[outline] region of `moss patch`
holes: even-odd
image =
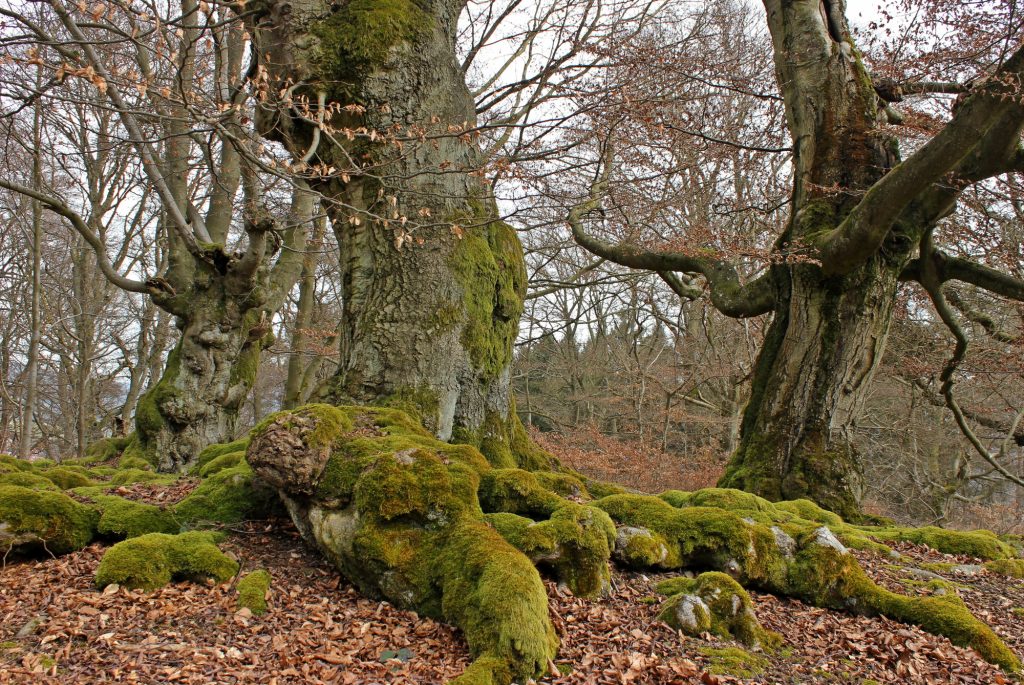
[[[107,551],[97,568],[96,583],[100,589],[114,582],[125,587],[151,590],[161,587],[174,580],[195,580],[200,581],[210,578],[218,582],[224,582],[234,576],[238,569],[238,563],[230,559],[217,548],[214,534],[199,532],[189,532],[178,535],[152,533],[120,542]]]
[[[763,655],[754,653],[738,647],[702,647],[697,651],[709,660],[707,671],[715,675],[724,675],[742,678],[755,678],[763,674],[770,665],[770,661]]]
[[[250,609],[253,615],[261,615],[266,613],[268,609],[266,596],[269,591],[272,579],[268,571],[262,569],[258,569],[247,574],[240,579],[237,585],[238,597],[237,607]]]
[[[184,499],[172,508],[174,516],[183,526],[193,526],[212,523],[235,523],[245,520],[257,520],[266,518],[280,510],[275,492],[254,480],[252,469],[244,462],[235,467],[224,469],[205,479]]]
[[[41,471],[42,476],[48,479],[61,489],[65,490],[77,487],[84,487],[94,484],[86,470],[80,466],[58,466]]]
[[[56,491],[60,489],[54,482],[43,476],[27,471],[12,471],[6,473],[0,474],[0,485],[10,485],[33,489],[52,490]]]
[[[2,485],[0,489],[0,549],[4,552],[13,549],[20,552],[46,552],[61,554],[80,549],[91,542],[99,516],[96,511],[75,501],[62,493],[46,490],[40,490],[11,485]]]
[[[1005,559],[987,562],[984,566],[987,570],[991,572],[1019,579],[1024,579],[1024,559]]]
[[[100,535],[117,538],[131,538],[150,533],[166,533],[171,534],[179,532],[180,525],[172,513],[159,507],[114,496],[105,495],[95,497],[96,506],[101,513],[96,530]]]

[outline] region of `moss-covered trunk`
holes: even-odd
[[[229,292],[223,278],[211,273],[208,279],[199,278],[188,297],[189,307],[176,319],[182,335],[168,356],[162,376],[139,400],[135,418],[138,441],[136,446],[145,458],[167,472],[185,470],[194,463],[201,450],[211,444],[231,441],[235,436],[235,425],[239,409],[252,387],[262,350],[271,340],[269,320],[262,309],[249,307],[250,299]]]
[[[521,247],[514,230],[498,219],[496,204],[479,172],[480,160],[473,132],[475,107],[455,58],[454,40],[461,3],[448,1],[375,3],[357,0],[341,5],[305,0],[301,3],[267,4],[267,15],[255,28],[261,51],[276,68],[275,77],[310,84],[296,91],[317,113],[299,117],[289,101],[267,101],[259,117],[264,135],[279,140],[316,170],[335,170],[311,181],[323,195],[340,247],[344,306],[339,369],[319,395],[323,401],[389,404],[413,411],[438,438],[477,444],[496,465],[523,463],[523,450],[512,449],[518,423],[513,410],[509,385],[513,343],[521,310],[526,279]],[[323,129],[337,132],[329,138],[316,129],[314,117],[324,115],[317,102],[342,104],[342,110],[328,110]]]
[[[843,278],[826,278],[815,264],[777,267],[778,307],[756,365],[751,397],[744,414],[740,442],[721,484],[753,492],[772,500],[807,498],[846,517],[854,517],[859,509],[861,475],[851,433],[875,368],[881,359],[895,299],[899,269],[875,259],[865,267]]]

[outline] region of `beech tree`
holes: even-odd
[[[604,167],[590,193],[568,216],[578,244],[603,258],[631,267],[701,276],[714,306],[725,315],[740,318],[772,314],[772,320],[754,370],[752,391],[742,423],[740,443],[720,484],[757,493],[771,499],[807,498],[846,516],[858,512],[859,464],[849,436],[870,380],[881,358],[900,282],[915,281],[928,293],[944,319],[951,321],[942,291],[945,283],[958,280],[1018,301],[1024,299],[1024,282],[980,261],[943,252],[937,229],[967,188],[1021,168],[1020,132],[1024,117],[1019,95],[1024,52],[1011,29],[1005,29],[1015,50],[995,54],[971,83],[949,83],[874,81],[851,34],[843,0],[785,2],[765,0],[779,92],[783,100],[792,147],[792,191],[788,217],[767,253],[768,268],[745,278],[739,261],[692,246],[661,249],[619,238],[598,213],[617,171],[612,139],[604,150]],[[891,102],[916,92],[960,92],[949,120],[902,160],[896,136],[885,128],[892,118]],[[944,392],[952,388],[951,374],[946,374]]]
[[[300,180],[287,179],[284,192],[267,190],[274,175],[273,158],[258,151],[248,125],[250,92],[245,83],[247,45],[242,22],[228,9],[187,1],[151,12],[131,5],[72,5],[56,0],[33,9],[4,7],[5,26],[2,59],[8,77],[4,94],[8,103],[42,101],[48,108],[49,126],[56,132],[54,146],[45,152],[59,182],[38,188],[12,174],[0,186],[26,195],[75,231],[94,254],[86,260],[92,273],[124,291],[144,295],[173,318],[180,332],[161,373],[136,403],[134,450],[166,471],[186,469],[205,446],[234,438],[237,415],[252,386],[262,351],[271,342],[271,319],[300,275],[305,238],[314,214],[315,196]],[[25,65],[34,65],[45,77],[41,88],[22,75]],[[77,150],[81,161],[61,170],[62,152]],[[132,238],[141,230],[157,238],[140,247]],[[21,107],[11,106],[3,115],[10,121],[20,116]],[[75,124],[62,127],[62,115]],[[280,197],[291,196],[290,208]]]

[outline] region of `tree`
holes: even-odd
[[[283,192],[272,187],[273,158],[256,150],[248,124],[250,91],[244,87],[246,46],[243,23],[228,9],[185,0],[159,17],[133,6],[76,6],[56,0],[33,10],[5,9],[4,16],[24,33],[7,35],[4,54],[10,98],[31,102],[39,98],[51,106],[50,128],[68,134],[51,151],[50,165],[59,170],[65,149],[79,150],[82,162],[56,175],[60,183],[40,191],[14,178],[0,182],[0,186],[27,195],[72,226],[94,258],[81,254],[77,263],[125,291],[144,295],[173,318],[181,333],[158,379],[138,400],[135,415],[137,449],[164,471],[180,470],[190,465],[205,446],[234,438],[237,415],[253,384],[262,351],[271,342],[271,319],[300,275],[306,231],[312,219],[315,195],[289,176]],[[45,87],[37,89],[19,76],[25,64],[35,65],[47,74]],[[141,245],[131,239],[141,228],[152,239]],[[80,354],[79,368],[84,373],[91,355]],[[12,107],[5,118],[16,119],[21,108]],[[291,206],[282,208],[281,195],[291,196]],[[71,125],[62,127],[61,114],[69,114]],[[92,288],[91,277],[83,275],[83,287]]]
[[[882,355],[900,282],[918,281],[942,310],[944,282],[963,281],[1015,300],[1024,299],[1024,282],[977,261],[945,254],[937,245],[937,227],[954,209],[965,189],[998,175],[1016,171],[1020,163],[1019,140],[1024,114],[1018,97],[1024,50],[997,56],[985,74],[964,91],[945,125],[901,162],[896,137],[886,132],[886,100],[893,100],[892,83],[873,82],[848,26],[844,2],[765,1],[778,84],[792,141],[792,190],[788,219],[770,248],[768,268],[756,277],[744,279],[738,263],[722,254],[707,255],[695,249],[660,250],[596,235],[595,213],[616,174],[613,140],[604,149],[604,167],[589,196],[568,215],[576,241],[598,256],[635,268],[702,275],[715,308],[731,317],[774,315],[755,367],[751,395],[742,421],[740,442],[721,484],[758,493],[772,500],[806,497],[850,517],[858,512],[859,466],[850,435],[867,387]],[[910,83],[900,93],[916,91]]]

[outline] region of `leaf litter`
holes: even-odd
[[[290,523],[278,521],[237,527],[220,547],[240,561],[242,572],[265,567],[273,577],[266,616],[256,617],[236,605],[235,581],[219,585],[177,583],[149,593],[111,586],[102,592],[95,589],[93,575],[105,548],[97,544],[60,558],[10,563],[0,572],[0,683],[296,683],[353,685],[443,683],[463,673],[471,658],[458,630],[379,601],[364,598],[315,552],[305,546]],[[598,600],[582,599],[546,580],[552,619],[563,645],[541,683],[552,685],[616,685],[856,683],[1009,683],[1005,676],[970,650],[953,646],[948,640],[884,618],[868,618],[816,608],[791,599],[752,592],[756,612],[765,627],[783,634],[784,644],[759,675],[745,678],[709,671],[713,663],[706,649],[735,646],[710,635],[689,639],[656,619],[661,601],[653,585],[672,574],[650,575],[615,571],[612,593]],[[1024,606],[1024,582],[984,572],[965,576],[943,573],[973,611],[989,623],[1018,654],[1024,652],[1024,620],[1012,610]],[[929,591],[903,582],[903,570],[889,559],[858,552],[860,560],[876,581],[901,592]],[[900,545],[906,564],[969,563],[971,558],[943,556],[923,546]]]

